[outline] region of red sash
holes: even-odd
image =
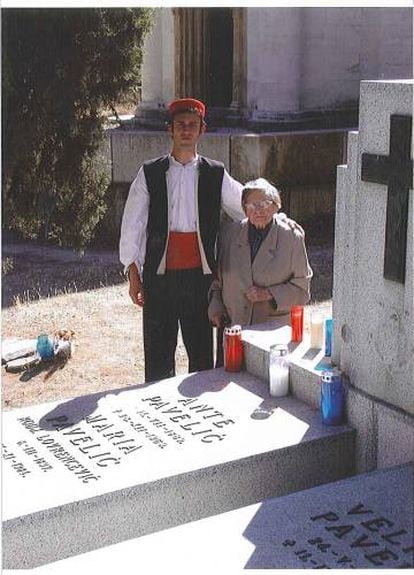
[[[169,235],[166,259],[166,269],[171,270],[190,269],[200,267],[202,266],[197,236],[197,232],[170,232]]]

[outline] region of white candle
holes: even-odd
[[[322,315],[317,313],[311,314],[311,329],[310,340],[311,348],[322,348],[324,343],[324,339],[323,328],[324,320]]]
[[[270,365],[269,371],[270,387],[270,395],[278,397],[288,395],[289,391],[289,365]]]

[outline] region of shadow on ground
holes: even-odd
[[[87,250],[82,256],[72,249],[41,245],[34,242],[11,242],[2,244],[2,308],[8,307],[18,303],[34,301],[49,297],[115,285],[125,282],[122,265],[119,263],[117,250]]]
[[[87,250],[82,256],[70,249],[44,245],[33,242],[5,242],[2,247],[2,307],[6,308],[18,303],[29,302],[60,295],[111,286],[125,282],[122,266],[119,261],[117,249],[101,249]],[[313,244],[312,233],[307,232],[308,256],[314,274],[311,287],[312,302],[320,302],[332,298],[333,268],[333,241]]]

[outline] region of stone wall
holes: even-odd
[[[296,220],[304,223],[311,218],[321,215],[333,216],[335,207],[336,166],[344,161],[347,136],[346,132],[305,132],[299,133],[255,134],[207,133],[200,140],[199,153],[223,162],[233,177],[243,182],[262,176],[273,182],[281,189],[283,210]],[[102,233],[117,240],[124,203],[126,199],[129,187],[142,163],[147,160],[168,153],[170,146],[170,136],[165,132],[147,132],[132,130],[115,129],[110,131],[113,182],[112,191],[112,207],[106,219],[104,229]]]
[[[342,7],[280,8],[249,7],[247,11],[247,105],[249,117],[256,120],[276,118],[282,114],[301,113],[354,108],[358,104],[360,80],[375,79],[410,78],[412,74],[412,11],[409,7],[383,8]]]

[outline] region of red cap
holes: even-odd
[[[168,113],[172,118],[176,113],[187,112],[194,112],[198,114],[204,120],[206,109],[205,104],[197,99],[189,98],[184,98],[182,99],[178,99],[171,102],[168,107]]]

